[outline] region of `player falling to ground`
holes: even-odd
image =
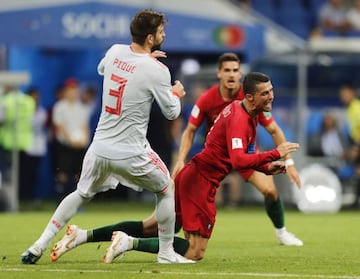
[[[208,130],[222,109],[235,100],[242,100],[244,96],[242,85],[240,81],[241,75],[241,68],[240,61],[237,55],[233,53],[224,53],[219,58],[217,75],[219,82],[201,95],[194,106],[187,125],[182,137],[177,161],[172,172],[173,177],[181,170],[185,163],[194,139],[195,134],[197,130],[205,120]],[[238,171],[244,180],[249,182],[253,185],[263,194],[264,198],[266,211],[274,226],[276,236],[280,244],[285,245],[289,245],[302,246],[303,242],[287,231],[285,226],[284,215],[284,209],[272,176],[268,176],[253,169],[243,169]],[[259,122],[271,136],[276,146],[286,141],[286,139],[282,130],[275,121],[270,112],[261,112],[259,115]],[[285,158],[287,169],[287,174],[292,182],[296,182],[297,186],[301,187],[300,178],[289,153]]]
[[[241,73],[240,68],[240,61],[237,55],[233,53],[225,53],[219,57],[217,75],[219,82],[199,97],[194,107],[187,126],[182,136],[178,159],[173,171],[173,177],[184,165],[198,127],[205,121],[210,129],[214,120],[223,108],[235,100],[242,100],[244,96],[242,85],[240,82]],[[272,177],[264,174],[253,169],[249,168],[245,170],[238,170],[244,179],[252,183],[265,197],[265,205],[266,211],[274,226],[276,235],[280,244],[285,245],[291,245],[300,246],[304,243],[285,229],[284,210]],[[65,243],[69,235],[73,237],[77,235],[76,240],[68,247],[71,249],[85,242],[111,241],[112,231],[123,231],[132,236],[139,237],[157,237],[157,225],[155,215],[153,214],[142,221],[126,221],[86,231],[73,226],[69,227],[69,232],[65,236]],[[276,122],[272,117],[270,112],[260,112],[259,117],[259,122],[271,135],[276,145],[286,141],[284,134]],[[285,156],[286,172],[291,181],[295,181],[299,188],[301,185],[298,173],[289,154]],[[180,238],[175,238],[174,245],[175,251],[181,254],[187,250],[187,243]],[[60,249],[55,245],[53,251],[52,258],[55,262],[63,253],[67,252],[67,248]]]
[[[274,98],[272,84],[266,75],[259,73],[250,73],[245,77],[244,84],[245,98],[243,102],[235,101],[224,109],[208,134],[204,149],[191,160],[178,174],[175,179],[175,193],[177,221],[177,228],[183,227],[186,239],[175,237],[174,247],[177,252],[189,259],[198,260],[203,258],[207,243],[214,227],[216,211],[215,204],[215,196],[217,188],[224,177],[233,170],[240,170],[252,168],[267,174],[276,174],[286,171],[285,162],[277,161],[280,157],[284,158],[290,152],[295,151],[299,145],[295,143],[284,142],[275,149],[267,152],[255,153],[256,128],[260,115],[263,111],[269,112],[272,108],[272,102]],[[108,240],[111,232],[120,227],[119,224],[94,230],[86,231],[74,225],[69,226],[65,236],[54,246],[52,257],[55,261],[66,252],[81,244],[97,239],[97,241]],[[115,231],[112,237],[113,241],[104,258],[104,262],[109,263],[124,252],[128,250],[134,250],[157,253],[159,243],[158,238],[141,238],[130,236],[123,232]],[[127,227],[137,227],[131,222],[121,223]],[[136,235],[142,235],[139,230]]]
[[[173,182],[166,167],[160,158],[151,148],[146,136],[151,106],[155,98],[164,115],[169,119],[174,119],[179,116],[181,108],[180,99],[185,93],[183,86],[179,81],[172,87],[169,69],[150,55],[151,51],[160,47],[165,38],[164,27],[166,20],[163,14],[150,10],[142,10],[132,19],[130,29],[133,42],[129,45],[114,44],[107,52],[105,56],[98,65],[98,73],[103,76],[103,87],[102,110],[93,141],[86,153],[83,163],[83,167],[80,179],[77,185],[77,189],[62,200],[39,239],[26,251],[20,256],[23,264],[34,264],[43,254],[50,242],[77,211],[81,205],[90,200],[98,193],[116,187],[120,181],[122,185],[147,189],[156,195],[156,218],[158,222],[159,244],[158,263],[165,263],[192,262],[175,253],[173,246],[175,218]]]

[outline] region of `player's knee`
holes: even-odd
[[[264,194],[265,199],[272,200],[274,201],[278,199],[278,193],[275,187],[274,188],[270,188],[270,187],[268,188],[263,191],[263,196]]]
[[[168,186],[164,187],[161,191],[156,193],[156,196],[159,198],[169,198],[174,199],[174,191],[173,182],[171,182],[173,181],[169,182]]]
[[[189,241],[189,247],[187,252],[185,255],[185,257],[193,260],[198,261],[204,258],[205,253],[206,249],[206,245],[202,243],[200,243],[196,241]]]
[[[203,259],[205,255],[205,249],[200,249],[202,250],[197,251],[196,258],[197,261],[199,261]]]
[[[203,259],[205,254],[205,249],[196,249],[195,253],[194,254],[194,260],[199,261]]]
[[[158,232],[158,224],[156,220],[155,219],[153,220],[149,220],[145,222],[143,220],[143,233],[144,237],[153,237],[157,236]]]
[[[203,259],[205,254],[205,249],[203,249],[192,247],[190,246],[186,254],[185,255],[186,258],[191,259],[197,261],[199,261]]]
[[[94,194],[85,193],[81,191],[77,188],[73,193],[77,193],[75,194],[77,195],[82,199],[84,203],[86,203],[92,200],[94,196]]]

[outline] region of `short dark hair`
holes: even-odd
[[[132,41],[140,45],[144,45],[146,37],[150,34],[155,35],[159,26],[163,25],[168,21],[162,13],[154,11],[150,9],[146,9],[138,12],[133,18],[130,25],[130,32],[132,37]]]
[[[340,88],[340,90],[343,89],[347,89],[354,92],[356,91],[356,87],[351,83],[344,83],[346,84],[342,84]]]
[[[249,94],[254,95],[256,91],[257,88],[256,88],[258,84],[263,83],[270,81],[270,78],[266,74],[258,72],[249,72],[245,77],[243,83],[243,88],[244,94]]]
[[[39,93],[39,89],[35,86],[31,86],[27,89],[26,94],[30,95],[34,94],[38,94]]]
[[[218,69],[221,69],[224,62],[233,61],[238,62],[240,65],[240,60],[238,56],[235,53],[229,52],[225,53],[224,53],[219,57],[218,62]]]

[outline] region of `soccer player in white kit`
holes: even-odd
[[[62,200],[39,239],[26,251],[21,256],[22,264],[33,264],[37,262],[51,241],[74,215],[83,203],[90,200],[99,192],[106,191],[117,186],[119,182],[123,185],[136,189],[143,188],[153,192],[156,196],[156,216],[160,241],[159,253],[157,259],[159,263],[181,263],[192,262],[175,253],[173,245],[175,219],[173,182],[165,165],[159,157],[152,149],[146,138],[150,112],[152,104],[155,99],[165,117],[172,120],[178,117],[181,111],[180,98],[185,95],[184,86],[178,81],[172,87],[170,73],[167,67],[151,56],[153,50],[159,49],[165,37],[164,27],[166,20],[163,14],[150,10],[142,10],[136,14],[131,23],[130,29],[133,42],[129,45],[114,44],[108,51],[98,65],[98,71],[103,77],[102,111],[93,140],[84,158],[81,176],[77,185],[77,189]],[[55,253],[62,250],[61,244],[50,252]]]

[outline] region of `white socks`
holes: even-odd
[[[275,228],[276,235],[280,235],[285,232],[286,232],[286,228],[285,227],[278,229],[279,228]]]
[[[67,223],[77,212],[79,208],[84,202],[88,200],[80,196],[78,192],[74,191],[64,198],[58,206],[45,229],[39,239],[35,242],[34,246],[39,247],[42,251],[46,250],[46,249],[50,242],[57,234]]]
[[[174,225],[175,227],[175,213],[174,192],[173,187],[169,187],[165,193],[157,193],[156,196],[156,217],[158,224],[159,248],[159,252],[167,252],[173,251]]]

